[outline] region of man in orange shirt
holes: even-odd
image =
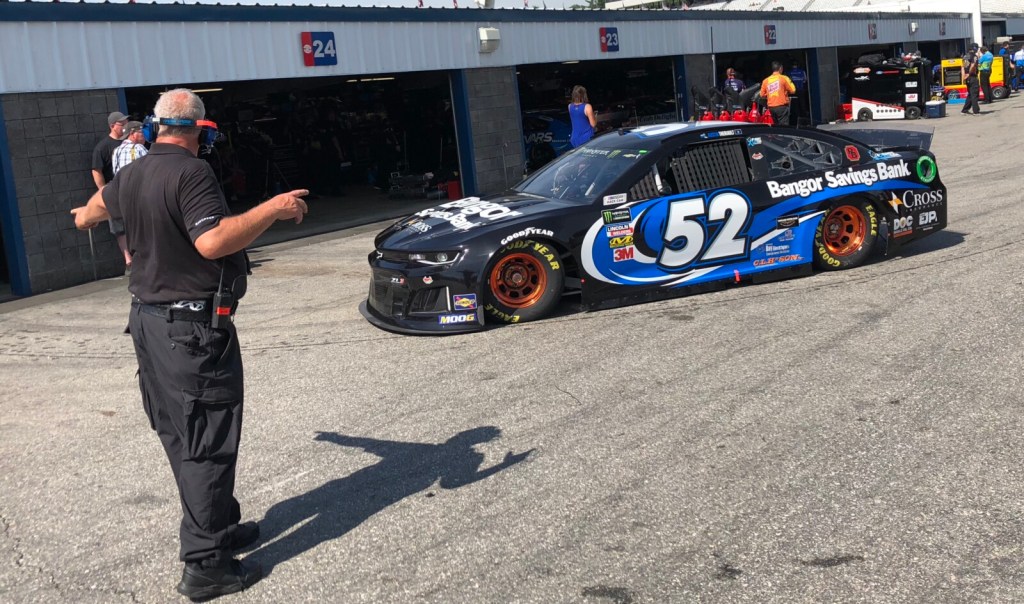
[[[773,74],[762,81],[760,95],[767,100],[767,105],[775,124],[780,125],[789,125],[790,103],[789,95],[796,93],[796,88],[792,80],[787,76],[783,74],[783,65],[777,61],[772,61]]]

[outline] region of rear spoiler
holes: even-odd
[[[903,124],[894,124],[890,129],[879,124],[868,126],[856,123],[842,123],[840,124],[827,124],[819,125],[817,129],[837,133],[878,150],[883,150],[899,148],[913,148],[928,151],[931,144],[935,128],[931,126]]]

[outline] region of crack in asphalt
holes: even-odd
[[[64,586],[58,582],[54,573],[41,566],[29,563],[26,559],[21,539],[13,534],[11,522],[6,515],[0,513],[0,533],[11,542],[11,550],[14,554],[13,562],[15,567],[26,572],[34,572],[42,577],[45,583],[53,588],[59,595],[61,600],[69,599]],[[141,602],[133,590],[107,589],[81,585],[80,588],[86,591],[92,591],[111,594],[117,596],[126,596],[134,603]]]

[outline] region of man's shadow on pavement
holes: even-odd
[[[360,448],[381,458],[377,464],[359,470],[348,476],[332,480],[311,491],[273,505],[260,523],[261,535],[260,543],[267,543],[299,524],[306,523],[286,536],[252,553],[247,559],[260,562],[268,575],[277,564],[291,559],[325,542],[342,536],[376,513],[407,497],[430,488],[436,481],[442,489],[454,489],[486,478],[527,459],[533,449],[517,454],[508,451],[502,463],[480,470],[485,456],[474,449],[475,445],[493,440],[502,434],[499,428],[486,426],[463,431],[441,444],[431,444],[391,441],[349,436],[331,432],[319,432],[314,439],[344,446]]]

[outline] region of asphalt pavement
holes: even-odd
[[[1022,319],[1024,195],[1020,185],[1024,97],[1016,95],[967,118],[955,113],[917,124],[936,127],[934,149],[949,196],[949,229],[858,269],[592,313],[579,313],[570,301],[550,320],[446,338],[399,336],[371,327],[356,310],[370,283],[366,256],[382,223],[258,248],[254,276],[237,318],[246,366],[246,417],[236,491],[246,518],[261,520],[265,538],[246,557],[264,564],[268,577],[224,602],[565,603],[1024,602]],[[168,465],[142,411],[130,338],[123,334],[129,300],[123,277],[0,305],[0,602],[177,602],[179,506]]]

